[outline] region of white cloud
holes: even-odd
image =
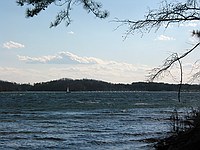
[[[36,66],[38,63],[49,64],[53,64],[48,67],[46,66],[48,65],[43,66],[48,68],[45,68],[41,71],[43,75],[41,76],[44,76],[48,74],[47,78],[49,78],[48,80],[63,78],[70,78],[77,79],[88,78],[102,80],[110,82],[117,82],[130,83],[134,81],[143,81],[145,80],[145,76],[150,68],[150,67],[143,65],[135,65],[123,62],[120,62],[105,60],[93,57],[82,57],[69,52],[59,52],[58,54],[38,57],[22,56],[18,56],[19,61],[24,61],[27,63],[34,63]],[[41,64],[40,67],[42,67]]]
[[[118,66],[116,65],[115,67],[107,65],[101,65],[95,64],[93,65],[64,65],[51,66],[49,69],[45,64],[45,66],[38,69],[17,68],[5,67],[1,67],[0,65],[0,79],[3,80],[21,83],[32,83],[49,81],[51,80],[63,78],[82,79],[84,78],[101,80],[109,82],[118,83],[130,83],[140,81],[145,81],[147,77],[144,77],[148,74],[147,70],[153,69],[148,66],[144,65],[131,65],[131,67],[130,68]],[[180,79],[179,72],[181,71],[177,68],[175,68],[170,71],[173,75],[173,79],[168,73],[169,76],[165,76],[165,78],[156,81],[168,82],[173,83],[179,83]],[[191,70],[192,64],[185,64],[184,67],[184,83],[186,83],[191,76]]]
[[[175,38],[163,35],[158,36],[155,40],[158,41],[170,41],[175,40]]]
[[[108,62],[105,61],[98,58],[90,57],[81,57],[69,52],[60,52],[54,55],[50,55],[37,57],[23,56],[18,55],[18,59],[21,61],[25,61],[27,63],[38,63],[55,64],[101,64],[108,63]],[[110,63],[117,63],[111,61]]]
[[[74,35],[74,32],[73,31],[69,31],[68,34]]]
[[[137,65],[124,62],[120,62],[109,60],[105,60],[93,57],[83,57],[73,54],[69,52],[59,52],[58,54],[36,57],[22,56],[18,56],[20,60],[29,63],[34,63],[34,70],[29,67],[33,67],[33,65],[24,64],[22,68],[18,68],[2,67],[0,65],[0,79],[3,80],[13,81],[23,83],[32,83],[46,81],[63,78],[82,79],[84,78],[101,80],[109,82],[118,83],[130,83],[140,81],[145,81],[149,71],[154,67],[145,65],[137,64]],[[174,78],[171,78],[170,74],[164,78],[157,81],[169,82],[174,83],[179,83],[180,77],[180,72],[179,67],[175,65],[172,69],[171,72]],[[184,76],[184,82],[187,82],[191,73],[192,69],[199,70],[199,63],[193,64],[187,63],[183,64]],[[41,63],[46,64],[52,64],[50,65],[41,65]]]
[[[56,79],[65,78],[82,79],[84,78],[101,80],[109,82],[118,83],[131,83],[134,81],[144,81],[146,73],[147,67],[142,66],[138,65],[136,66],[132,65],[123,67],[123,64],[108,65],[92,64],[94,65],[82,65],[78,64],[80,65],[60,65],[47,67],[46,65],[44,66],[40,66],[40,68],[34,69],[24,68],[26,67],[20,68],[0,67],[0,79],[14,82],[25,83],[31,83],[47,81]]]
[[[54,55],[50,55],[37,57],[23,56],[18,55],[18,59],[27,63],[32,63],[39,64],[37,63],[48,64],[59,64],[78,65],[92,66],[100,66],[106,70],[108,69],[106,68],[112,68],[116,70],[120,70],[133,71],[137,70],[137,68],[135,65],[122,62],[110,61],[97,58],[93,57],[82,57],[69,52],[63,52],[60,52]]]
[[[91,57],[81,57],[69,52],[60,52],[57,54],[60,58],[68,60],[72,60],[71,61],[72,63],[87,64],[92,64],[101,63],[104,61],[102,60],[97,58]],[[66,61],[68,62],[70,61]]]
[[[18,55],[18,59],[21,61],[24,61],[28,63],[49,63],[55,60],[59,60],[60,59],[59,56],[48,56],[36,57],[22,56]]]
[[[60,65],[47,67],[45,64],[44,66],[40,65],[39,64],[40,68],[35,69],[25,68],[21,68],[1,67],[0,65],[0,79],[14,82],[23,83],[33,83],[53,80],[63,78],[82,79],[84,78],[101,80],[109,82],[118,83],[130,83],[140,81],[145,81],[146,79],[146,75],[148,74],[148,70],[152,69],[153,68],[145,65],[137,65],[122,63],[116,63],[118,64],[102,65],[98,64],[88,65],[77,64],[75,65]],[[170,71],[174,76],[173,80],[171,76],[167,76],[159,81],[175,83],[179,83],[180,78],[179,74],[180,70],[176,67]],[[192,64],[185,64],[184,67],[184,82],[188,82],[189,76],[191,76],[191,70]]]
[[[10,41],[8,42],[7,42],[3,44],[3,48],[11,49],[14,48],[23,48],[26,46],[24,45],[16,42]]]
[[[22,68],[16,68],[0,67],[0,79],[4,80],[29,83],[47,81],[55,79],[65,78],[82,79],[84,78],[101,80],[109,82],[118,83],[130,83],[138,81],[146,81],[146,75],[148,75],[148,71],[154,68],[149,66],[140,64],[138,65],[122,62],[113,61],[109,60],[105,60],[93,57],[84,57],[78,56],[69,52],[60,52],[55,55],[51,55],[38,57],[18,56],[20,60],[31,63],[35,63],[34,68],[38,69],[30,69],[30,65],[26,65]],[[191,69],[197,66],[193,64],[188,63],[183,65],[184,69],[184,83],[191,74]],[[174,67],[171,71],[178,84],[180,78],[179,77],[179,73],[180,71],[178,67],[174,66]],[[167,76],[159,81],[170,82],[175,83],[171,76]],[[41,65],[41,63],[51,64],[53,65]]]

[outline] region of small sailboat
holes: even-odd
[[[66,89],[66,93],[70,93],[70,90],[68,86]]]

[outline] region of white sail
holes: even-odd
[[[69,93],[70,91],[69,87],[67,87],[66,92]]]

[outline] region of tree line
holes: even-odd
[[[33,85],[29,84],[20,84],[13,82],[4,81],[0,81],[0,90],[1,92],[8,91],[64,91],[68,88],[72,91],[177,91],[179,85],[175,84],[162,83],[150,82],[134,82],[131,84],[118,84],[110,83],[102,81],[89,79],[82,79],[78,80],[78,79],[74,80],[72,79],[64,78],[62,79],[45,82],[35,83]],[[183,84],[182,87],[182,91],[200,91],[200,85]]]

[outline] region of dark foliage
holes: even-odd
[[[0,91],[66,91],[67,87],[69,87],[71,92],[72,91],[177,91],[179,85],[173,84],[158,83],[150,82],[137,82],[130,84],[115,84],[96,80],[84,79],[80,80],[64,79],[59,79],[61,80],[56,80],[47,82],[35,83],[34,85],[26,84],[20,84],[3,81],[0,81]],[[182,87],[182,91],[200,91],[200,85],[195,85],[183,84]]]
[[[185,129],[177,132],[171,136],[160,140],[158,142],[155,146],[156,149],[159,150],[199,150],[200,148],[200,137],[199,139],[200,131],[200,113],[198,109],[194,114],[185,120],[184,121],[184,126],[191,126],[185,130]],[[176,120],[179,122],[180,122],[180,120]],[[180,124],[179,127],[180,129]]]
[[[30,90],[32,86],[29,84],[18,84],[14,82],[13,84],[13,82],[1,81],[0,82],[0,91],[25,91]]]
[[[55,27],[59,25],[64,20],[67,27],[71,22],[72,21],[70,15],[71,9],[72,11],[73,6],[80,4],[82,5],[85,10],[89,13],[91,12],[92,13],[98,18],[104,18],[108,17],[109,13],[109,12],[105,10],[101,10],[102,6],[101,3],[97,2],[93,0],[18,0],[16,1],[19,6],[27,6],[26,15],[26,17],[33,17],[37,15],[42,11],[46,10],[49,6],[53,4],[62,8],[61,11],[59,11],[54,22],[51,23],[50,27]]]

